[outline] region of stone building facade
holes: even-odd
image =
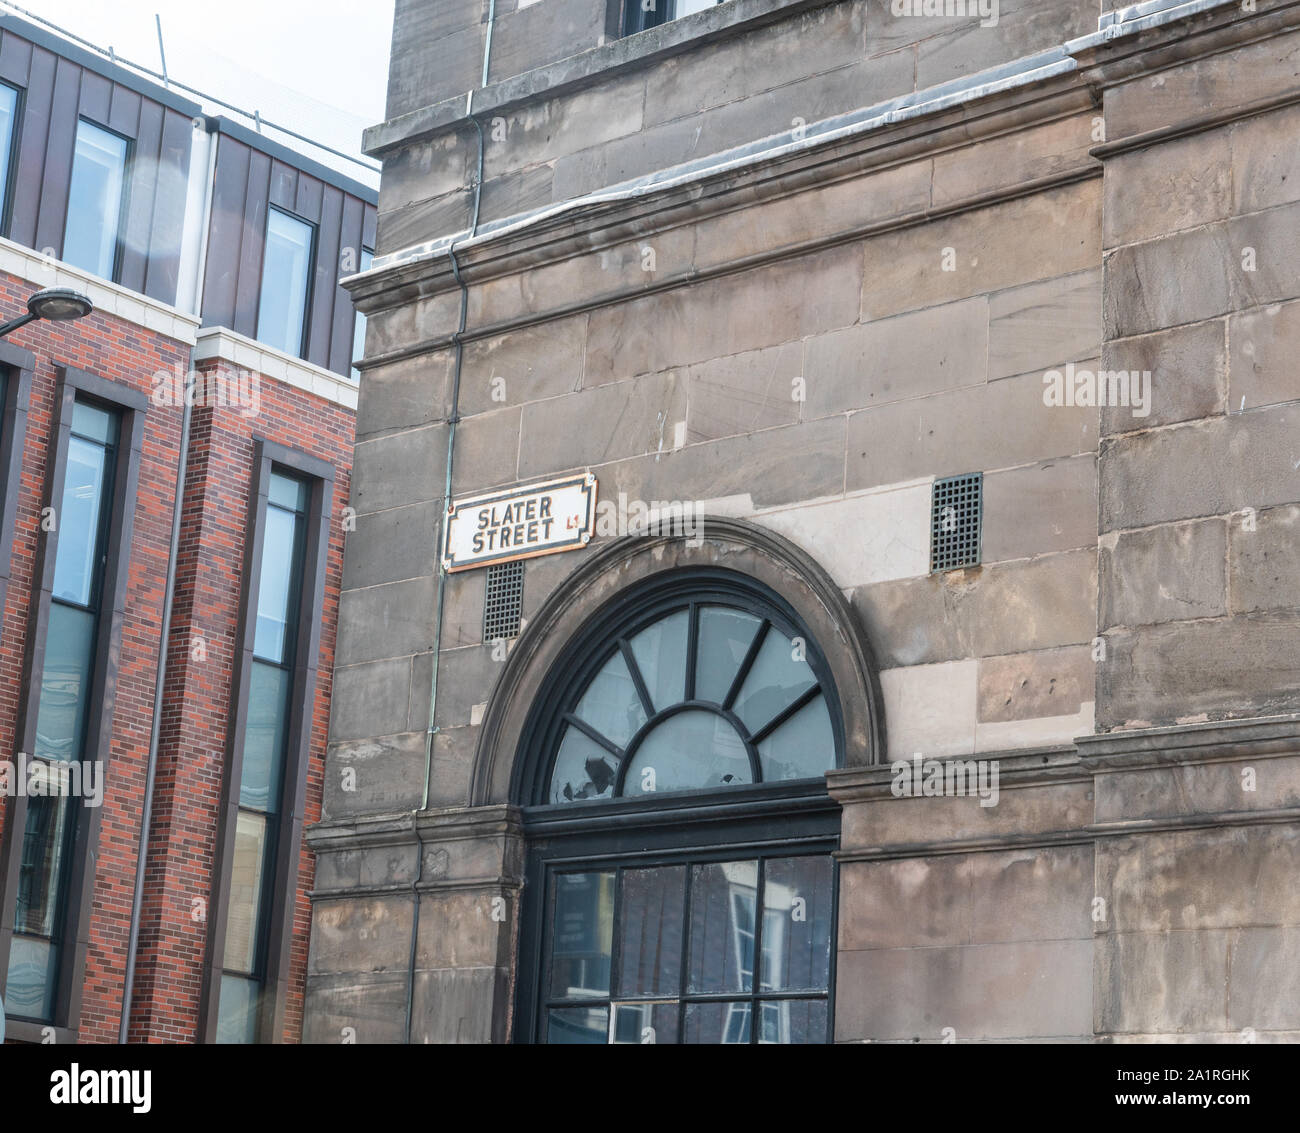
[[[347,283],[369,321],[353,464],[357,531],[348,539],[322,820],[307,835],[317,859],[304,1037],[311,1041],[1288,1041],[1300,1037],[1300,385],[1292,365],[1300,334],[1300,4],[1157,0],[1114,11],[1094,0],[908,5],[882,0],[735,0],[659,21],[605,0],[398,0],[387,119],[366,137],[383,166],[375,266]],[[450,502],[575,474],[595,476],[604,525],[582,549],[523,559],[519,630],[496,622],[508,573],[441,569],[441,519]],[[627,528],[639,506],[686,521]]]

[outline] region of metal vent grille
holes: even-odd
[[[939,572],[979,564],[981,555],[982,501],[982,473],[973,473],[936,480],[933,486],[931,532],[931,572]]]
[[[516,637],[520,631],[524,562],[518,561],[489,565],[487,572],[483,633],[485,642]]]

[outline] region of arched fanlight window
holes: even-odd
[[[660,600],[651,609],[624,616],[576,668],[548,734],[554,753],[542,802],[552,804],[713,789],[785,780],[816,778],[839,763],[839,743],[820,652],[783,609],[756,590],[714,585]]]

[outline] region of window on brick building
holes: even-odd
[[[641,592],[622,594],[605,623],[594,625],[558,660],[525,735],[524,748],[537,753],[523,791],[531,843],[522,953],[535,959],[520,988],[521,1037],[542,1043],[821,1043],[829,1041],[836,882],[832,854],[837,818],[825,795],[824,772],[841,764],[842,730],[833,683],[819,649],[779,597],[740,575],[711,572],[656,580]]]
[[[97,640],[101,630],[105,563],[111,518],[121,414],[115,410],[80,397],[73,404],[63,483],[54,514],[58,533],[35,720],[35,742],[28,756],[39,763],[45,783],[70,783],[73,766],[86,758],[87,723],[91,712]],[[61,793],[27,798],[20,850],[13,932],[5,998],[10,1014],[38,1021],[53,1022],[56,1012],[55,998],[67,940],[65,919],[81,805],[75,796]]]
[[[6,84],[0,83],[0,231],[7,232],[10,201],[12,195],[11,182],[12,159],[14,148],[19,100],[19,92]]]
[[[272,206],[268,214],[257,327],[258,341],[299,358],[304,354],[314,233],[314,228],[310,223]]]
[[[119,263],[129,143],[127,139],[85,120],[80,120],[77,129],[64,236],[63,259],[68,263],[106,279],[116,280]]]
[[[631,35],[715,6],[725,0],[623,0],[623,35]]]
[[[367,320],[365,315],[358,311],[355,316],[354,333],[352,356],[354,362],[364,356],[366,324]],[[369,249],[362,249],[360,259],[360,272],[368,271],[372,265],[374,253]],[[351,370],[351,377],[354,382],[360,382],[360,372],[354,364]]]

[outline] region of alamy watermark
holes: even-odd
[[[1050,369],[1043,376],[1043,403],[1049,407],[1129,407],[1134,418],[1145,418],[1151,411],[1152,387],[1152,371],[1122,370],[1106,370],[1094,371],[1076,368],[1074,363],[1067,363],[1063,371]]]
[[[81,797],[85,806],[98,807],[102,805],[104,792],[104,768],[101,761],[49,761],[39,758],[31,758],[25,753],[18,753],[14,760],[0,760],[0,798],[15,797]]]
[[[244,417],[256,417],[260,411],[261,391],[261,374],[241,368],[231,369],[223,368],[206,372],[186,371],[177,362],[169,369],[155,371],[152,380],[151,403],[159,407],[179,407],[188,403],[191,407],[206,408],[234,408]]]
[[[956,797],[979,796],[981,808],[996,806],[999,798],[999,763],[995,760],[926,760],[921,753],[916,753],[911,760],[896,760],[891,766],[893,777],[890,790],[895,797]]]
[[[600,536],[683,536],[689,546],[699,547],[704,539],[704,508],[698,501],[645,501],[629,498],[625,492],[619,492],[617,499],[601,499],[595,507],[595,533]]]
[[[898,18],[915,17],[978,18],[980,27],[996,27],[999,19],[999,0],[891,0],[891,13]]]

